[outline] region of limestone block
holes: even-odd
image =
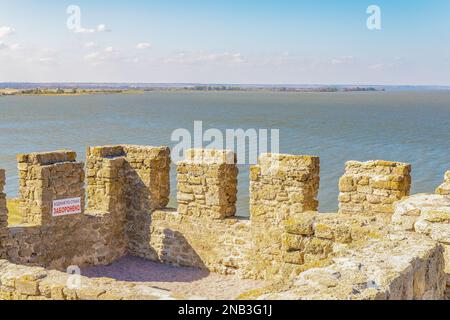
[[[233,152],[227,151],[197,149],[187,150],[186,156],[186,160],[182,161],[177,164],[178,179],[177,190],[177,198],[180,205],[178,209],[179,213],[183,215],[197,217],[205,217],[215,219],[224,219],[234,216],[236,211],[237,189],[237,180],[238,170],[236,164],[236,157]]]
[[[450,171],[447,171],[445,174],[444,180],[443,184],[439,186],[436,190],[437,195],[438,194],[445,195],[450,195]]]
[[[373,241],[361,248],[349,251],[348,253],[334,259],[334,263],[326,267],[311,269],[300,274],[291,287],[278,292],[265,293],[255,296],[255,299],[323,300],[408,300],[443,299],[445,295],[445,279],[443,250],[441,246],[425,236],[412,233],[393,235],[387,239]]]
[[[364,162],[350,161],[346,163],[345,173],[341,178],[339,182],[339,212],[345,214],[355,214],[371,216],[377,215],[389,217],[393,212],[393,203],[401,199],[409,194],[411,182],[411,167],[409,164],[377,160],[379,161],[374,161]]]

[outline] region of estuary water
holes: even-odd
[[[450,170],[450,92],[435,92],[361,92],[339,93],[201,92],[152,92],[143,94],[91,95],[65,97],[33,96],[0,97],[0,167],[7,170],[6,194],[10,197],[17,196],[18,183],[15,154],[39,151],[46,151],[65,148],[77,151],[79,160],[84,161],[86,145],[120,144],[165,145],[172,147],[177,143],[170,140],[174,129],[185,128],[192,132],[194,121],[203,121],[204,130],[211,128],[226,129],[280,129],[280,151],[284,153],[318,155],[321,159],[320,211],[325,212],[337,211],[338,179],[343,173],[345,162],[349,160],[365,161],[378,159],[407,162],[413,165],[413,192],[432,192],[442,181],[445,170]],[[248,216],[248,166],[241,166],[239,177],[238,216]],[[176,203],[175,168],[172,168],[172,206]]]

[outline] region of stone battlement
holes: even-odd
[[[250,215],[248,219],[236,217],[238,173],[235,154],[230,151],[192,149],[188,151],[185,160],[177,163],[177,191],[178,209],[167,208],[170,194],[170,150],[166,147],[150,147],[127,145],[112,145],[97,147],[88,147],[86,155],[86,164],[77,161],[75,152],[66,150],[17,156],[20,182],[19,195],[20,210],[24,221],[20,226],[8,226],[5,194],[3,190],[5,183],[5,171],[0,169],[0,259],[5,259],[14,264],[63,270],[69,266],[107,265],[128,254],[159,262],[200,268],[223,274],[236,274],[243,278],[285,281],[316,267],[332,265],[334,260],[349,249],[361,248],[369,243],[383,239],[396,232],[420,233],[436,242],[436,246],[447,246],[450,219],[444,220],[426,230],[420,217],[411,218],[401,210],[397,203],[408,200],[411,182],[411,165],[386,161],[348,162],[339,184],[339,214],[318,214],[318,197],[320,179],[320,161],[319,157],[275,154],[262,154],[257,165],[250,168]],[[79,210],[69,215],[55,215],[55,200],[79,199]],[[439,253],[446,252],[430,245],[434,261],[439,265]],[[439,210],[448,210],[448,202],[441,200]],[[440,288],[436,283],[432,295],[438,297]],[[440,230],[440,238],[436,239],[434,230]],[[445,195],[435,195],[447,199]]]

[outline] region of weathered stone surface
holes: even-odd
[[[450,195],[450,171],[447,171],[445,174],[443,184],[439,186],[436,190],[436,193],[442,195]]]
[[[5,260],[0,260],[0,300],[46,300],[50,299],[55,300],[162,300],[185,299],[190,297],[177,297],[165,290],[152,287],[143,283],[122,282],[111,279],[103,278],[87,278],[79,275],[75,280],[72,275],[56,271],[46,271],[45,269],[37,267],[29,267],[13,264]]]
[[[127,253],[155,261],[182,266],[192,266],[223,274],[235,274],[243,278],[266,279],[287,284],[301,275],[295,287],[281,293],[264,297],[379,299],[439,298],[447,280],[441,276],[440,260],[444,261],[447,273],[450,269],[449,198],[441,195],[419,195],[394,203],[409,193],[410,165],[379,161],[363,163],[349,162],[340,184],[341,193],[339,199],[343,211],[339,214],[318,214],[319,158],[310,156],[264,154],[250,171],[250,219],[234,218],[236,198],[237,175],[236,158],[233,152],[212,150],[191,150],[178,166],[178,210],[164,209],[169,199],[170,150],[166,147],[117,146],[88,147],[85,171],[73,151],[62,151],[19,155],[20,199],[27,224],[7,227],[6,201],[4,192],[5,174],[0,169],[0,258],[11,262],[0,261],[0,299],[141,299],[172,298],[170,294],[149,289],[138,284],[115,282],[110,279],[84,279],[80,289],[67,288],[68,274],[34,267],[63,270],[72,265],[84,266],[110,264]],[[84,179],[86,171],[88,208],[78,215],[63,217],[51,217],[52,200],[80,196],[84,207]],[[388,236],[391,229],[417,232]],[[389,219],[393,211],[392,226]]]
[[[450,244],[450,197],[442,195],[419,194],[404,199],[394,204],[395,211],[392,220],[395,229],[413,231],[426,235],[435,241],[440,243],[444,246],[445,252],[444,256],[445,260],[445,270],[449,279],[450,271],[450,252],[449,248]],[[450,289],[446,297],[450,298]],[[446,286],[450,287],[450,281],[448,281]]]
[[[365,300],[370,299],[381,300],[444,299],[445,278],[442,246],[422,235],[412,233],[392,234],[390,238],[371,242],[361,248],[353,250],[334,259],[332,265],[321,268],[314,268],[300,274],[294,283],[283,290],[257,295],[252,298],[261,299],[322,300]]]
[[[183,215],[197,218],[202,217],[214,219],[222,219],[233,217],[236,211],[237,189],[237,181],[238,169],[236,165],[236,155],[232,152],[228,151],[193,149],[187,151],[186,160],[182,161],[177,164],[178,181],[177,190],[177,197],[179,205],[178,212]]]
[[[342,176],[339,182],[339,212],[343,214],[359,214],[371,216],[381,216],[390,217],[393,212],[393,203],[409,195],[411,182],[411,166],[405,163],[391,162],[378,160],[378,161],[361,162],[353,161],[347,162],[344,176]]]

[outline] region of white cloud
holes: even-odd
[[[96,43],[91,41],[92,42],[88,42],[84,44],[84,47],[87,48],[96,48],[97,46],[97,44]]]
[[[25,48],[21,45],[16,43],[17,44],[13,44],[9,45],[1,41],[0,42],[0,50],[5,50],[5,49],[13,51],[24,49]]]
[[[9,36],[15,33],[15,29],[11,27],[3,26],[1,26],[0,29],[0,38],[5,38],[3,37]]]
[[[381,63],[376,64],[372,65],[371,66],[370,64],[369,69],[374,70],[376,70],[381,69],[385,67],[385,64]]]
[[[120,56],[118,56],[119,51],[115,49],[111,46],[107,47],[101,51],[96,51],[89,53],[84,56],[84,60],[88,61],[89,62],[93,65],[95,66],[108,61],[116,59]]]
[[[336,58],[335,58],[331,60],[331,64],[333,65],[337,65],[348,64],[354,61],[354,57],[352,56],[344,56]]]
[[[151,44],[149,43],[138,43],[136,46],[137,49],[147,49],[151,48]]]
[[[135,58],[137,57],[133,58],[128,58],[124,59],[124,62],[129,63],[133,63],[135,64],[140,62],[139,58]]]
[[[51,57],[43,57],[36,59],[36,61],[42,64],[46,64],[51,65],[56,63],[56,62],[55,58]]]
[[[25,48],[21,45],[16,43],[17,44],[13,44],[9,46],[10,50],[19,50]]]
[[[100,55],[100,53],[98,52],[94,52],[92,53],[86,54],[84,57],[85,60],[93,60],[97,59]]]
[[[99,32],[110,32],[111,30],[107,28],[105,24],[101,24],[97,26],[96,31]]]
[[[208,63],[240,63],[244,62],[243,56],[239,53],[231,53],[227,52],[221,53],[208,53],[204,52],[192,53],[187,53],[183,52],[171,57],[164,60],[165,63],[191,64]]]

